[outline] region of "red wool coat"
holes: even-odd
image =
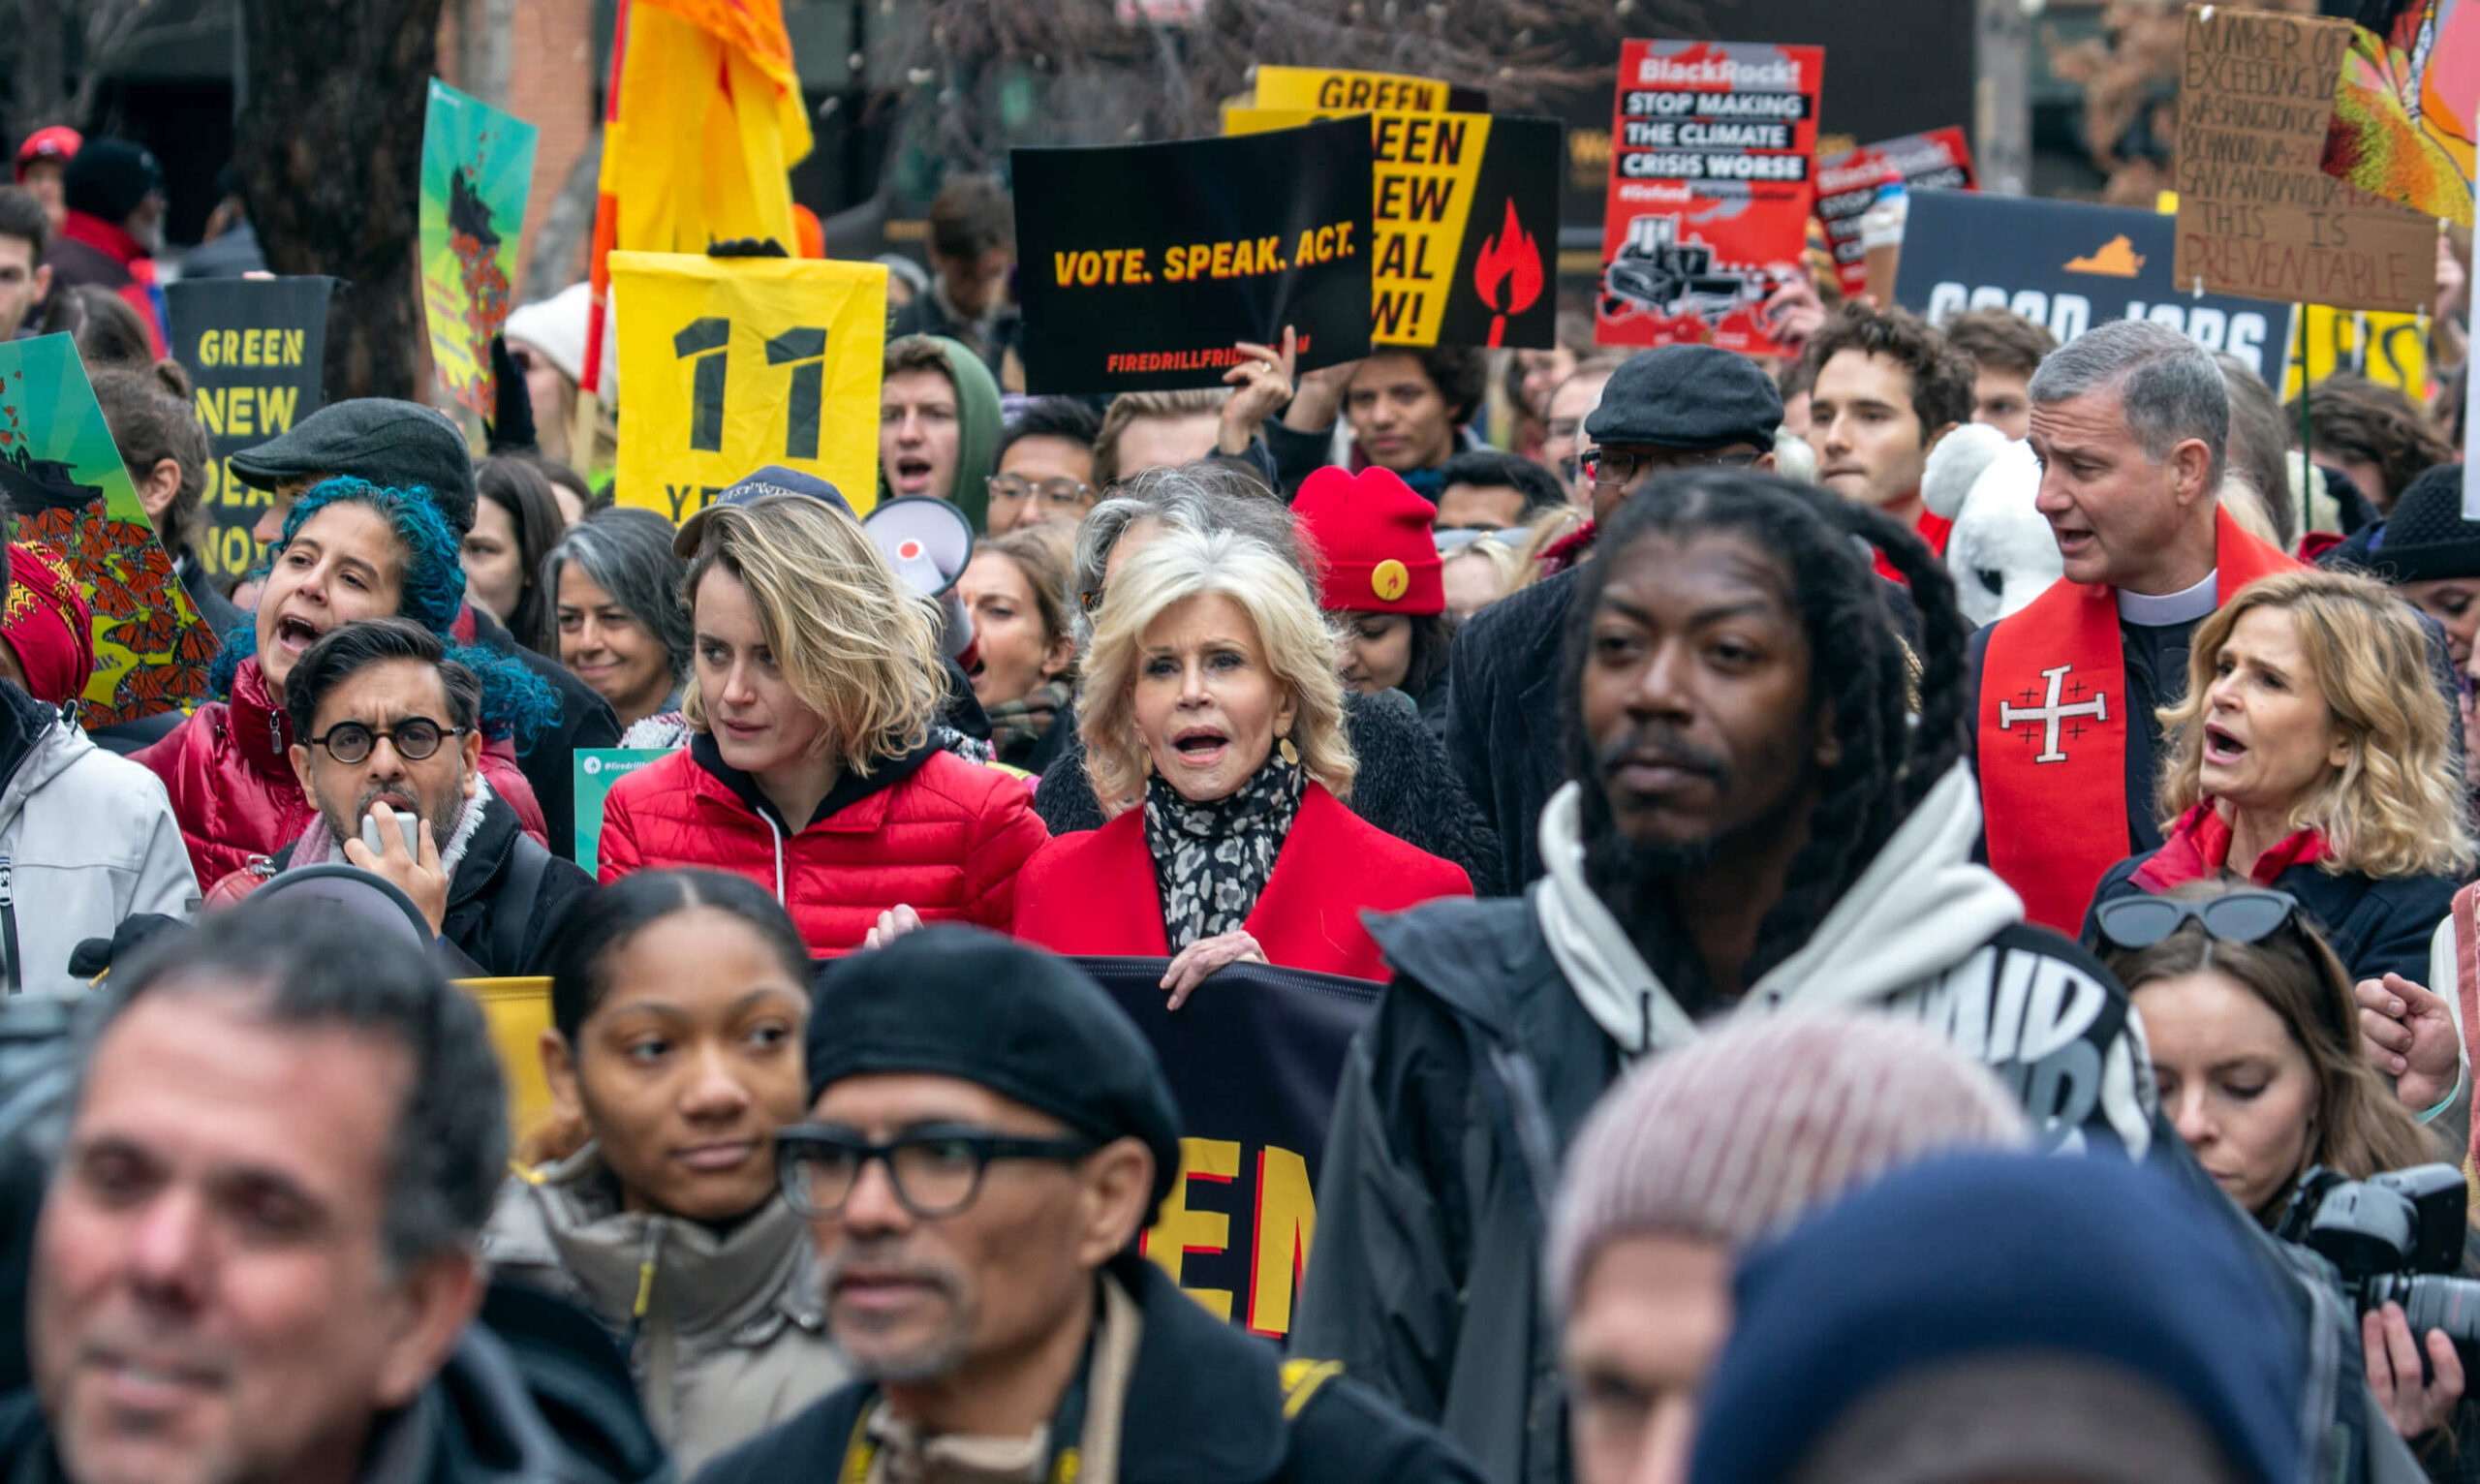
[[[1382,981],[1387,976],[1379,947],[1360,922],[1363,912],[1391,912],[1439,897],[1472,895],[1466,872],[1366,823],[1314,781],[1305,786],[1295,821],[1278,853],[1272,875],[1244,925],[1275,966]],[[1053,838],[1027,863],[1018,881],[1016,932],[1022,939],[1063,954],[1166,957],[1170,954],[1153,859],[1145,840],[1141,808],[1129,809],[1099,829]]]
[[[299,785],[288,758],[289,724],[267,691],[255,658],[239,665],[229,701],[206,702],[172,731],[134,756],[136,760],[153,770],[165,784],[199,882],[208,887],[259,856],[270,855],[303,834],[316,811]],[[540,842],[545,841],[543,819],[530,785],[515,763],[512,743],[502,740],[485,744],[480,769],[496,793],[511,804],[526,833]]]
[[[1002,770],[975,766],[946,752],[934,752],[916,767],[788,835],[773,818],[701,761],[694,746],[625,776],[608,794],[599,848],[599,877],[604,884],[640,869],[685,867],[732,872],[757,882],[783,901],[813,955],[834,957],[857,948],[883,911],[909,904],[926,921],[961,921],[1006,933],[1013,926],[1017,871],[1048,837],[1022,781]]]

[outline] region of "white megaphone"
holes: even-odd
[[[970,520],[955,505],[929,497],[904,497],[882,502],[861,521],[865,531],[909,587],[939,604],[943,615],[943,646],[949,659],[959,659],[972,649],[974,638],[973,624],[955,585],[971,559],[976,540]]]

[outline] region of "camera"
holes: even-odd
[[[2276,1229],[2276,1236],[2319,1253],[2339,1271],[2345,1293],[2364,1314],[2390,1302],[2399,1303],[2415,1337],[2442,1329],[2455,1344],[2467,1369],[2480,1359],[2480,1282],[2442,1276],[2458,1267],[2464,1258],[2467,1188],[2462,1172],[2448,1163],[2431,1163],[2353,1182],[2323,1166],[2312,1167],[2301,1181]]]

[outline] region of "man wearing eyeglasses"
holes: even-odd
[[[1590,555],[1594,531],[1650,480],[1665,472],[1703,467],[1772,469],[1782,402],[1771,378],[1748,358],[1707,346],[1677,345],[1639,353],[1612,374],[1584,427],[1595,522],[1554,547],[1567,566],[1480,611],[1460,633],[1451,651],[1446,746],[1466,788],[1501,839],[1504,867],[1502,881],[1473,882],[1479,895],[1513,895],[1543,873],[1536,829],[1541,811],[1562,782],[1559,691],[1564,636],[1575,581],[1572,565]]]
[[[480,771],[480,681],[470,667],[448,656],[438,637],[410,621],[393,618],[339,625],[301,655],[286,686],[292,765],[318,814],[302,837],[276,853],[271,873],[322,863],[346,863],[377,872],[405,891],[422,912],[434,934],[487,976],[536,974],[542,945],[569,903],[593,887],[591,877],[526,836],[512,808],[493,792]],[[403,833],[408,819],[416,825],[414,850]]]
[[[1098,985],[1069,961],[968,928],[936,925],[833,966],[820,987],[806,1036],[810,1121],[778,1133],[779,1171],[788,1203],[810,1221],[820,1258],[829,1334],[859,1379],[707,1467],[700,1484],[769,1484],[796,1480],[977,1480],[1054,1484],[1082,1479],[1477,1481],[1453,1446],[1330,1366],[1280,1362],[1274,1350],[1210,1315],[1131,1245],[1174,1183],[1180,1153],[1177,1109],[1150,1046]]]

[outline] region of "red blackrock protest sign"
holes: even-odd
[[[1762,312],[1766,298],[1798,275],[1816,187],[1812,172],[1824,49],[1814,46],[1639,40],[1625,43],[1617,91],[1604,229],[1602,283],[1596,301],[1596,342],[1638,347],[1696,341],[1750,355],[1778,352]]]
[[[1975,180],[1965,129],[1951,126],[1867,145],[1818,161],[1816,174],[1816,212],[1834,256],[1843,292],[1848,297],[1865,292],[1867,268],[1862,218],[1891,188],[1975,190]]]

